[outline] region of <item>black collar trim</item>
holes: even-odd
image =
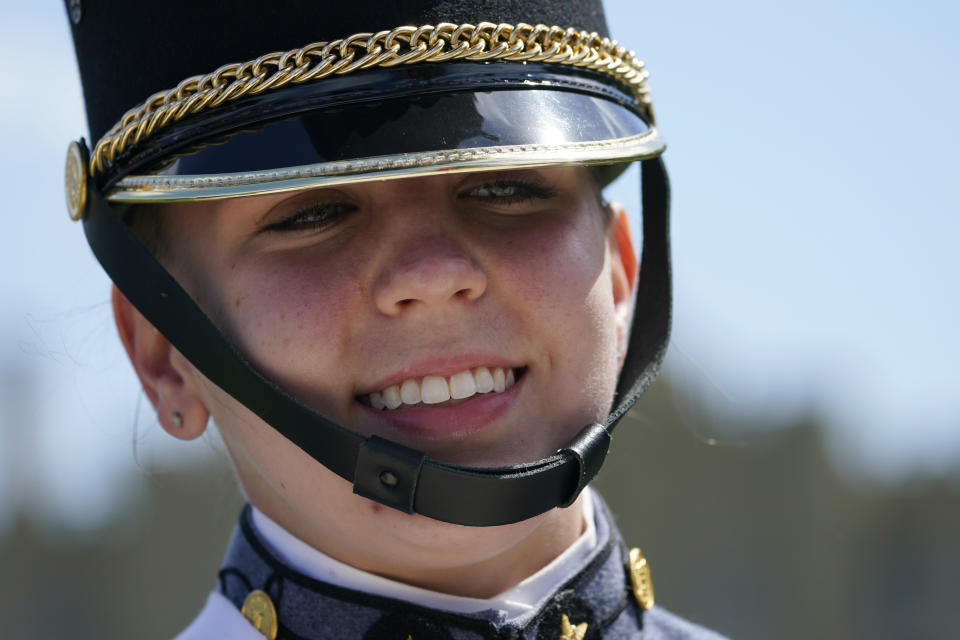
[[[219,591],[239,608],[251,590],[262,589],[274,600],[280,619],[279,639],[310,640],[309,631],[311,620],[303,618],[298,621],[295,611],[306,609],[319,611],[339,604],[346,609],[359,609],[368,620],[361,624],[372,631],[377,622],[398,618],[427,621],[442,628],[475,634],[484,639],[541,637],[545,625],[557,624],[561,613],[575,612],[581,616],[588,616],[598,630],[608,628],[630,605],[628,582],[624,567],[625,550],[617,532],[612,528],[612,518],[602,500],[596,498],[597,513],[609,531],[606,541],[579,573],[559,587],[541,609],[520,627],[502,622],[493,611],[474,614],[460,614],[434,609],[392,598],[364,593],[311,578],[284,564],[266,546],[253,525],[251,508],[248,504],[242,511],[237,532],[230,546],[224,568],[219,573]],[[603,569],[615,576],[623,596],[613,603],[593,596],[589,587],[591,582]],[[364,628],[357,628],[358,636],[366,637]],[[307,607],[301,606],[304,600],[316,602]],[[615,563],[619,566],[613,570],[609,563]]]

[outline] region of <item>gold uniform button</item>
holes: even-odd
[[[86,157],[81,144],[73,140],[68,146],[65,164],[65,194],[68,212],[72,220],[79,221],[83,216],[87,198],[87,172]]]
[[[241,609],[242,615],[262,634],[269,640],[275,640],[278,633],[278,623],[277,614],[273,603],[268,594],[261,590],[254,590],[247,596]]]
[[[628,565],[634,597],[643,610],[650,610],[654,605],[654,593],[650,571],[648,562],[641,552],[640,548],[634,548],[629,551]]]

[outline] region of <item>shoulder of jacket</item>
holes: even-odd
[[[263,640],[264,636],[260,634],[230,601],[217,591],[212,591],[204,607],[198,615],[189,626],[176,636],[175,640],[208,640],[226,638],[233,640]]]
[[[643,640],[727,640],[725,637],[713,631],[686,620],[658,606],[656,606],[644,613],[643,624]]]

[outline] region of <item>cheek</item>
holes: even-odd
[[[616,347],[616,318],[606,237],[601,223],[582,215],[575,220],[542,227],[515,235],[498,250],[506,282],[504,289],[524,319],[524,326],[534,328],[529,332],[543,360],[543,368],[548,374],[543,381],[547,388],[541,397],[547,400],[540,410],[543,414],[575,412],[583,420],[595,420],[605,415],[615,387],[617,372]]]
[[[218,296],[219,315],[225,329],[252,364],[267,376],[298,395],[314,393],[334,379],[335,363],[345,361],[343,354],[350,349],[354,332],[351,318],[356,316],[362,287],[356,276],[347,269],[318,260],[301,259],[292,255],[288,257],[250,260],[230,266],[229,273],[218,279],[225,284]]]
[[[613,320],[608,259],[605,239],[599,226],[584,214],[572,220],[563,220],[513,235],[497,249],[506,280],[505,290],[514,300],[523,301],[533,322],[551,324],[559,329],[580,330],[587,326],[596,329]]]

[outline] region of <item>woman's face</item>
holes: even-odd
[[[472,466],[497,466],[531,461],[551,455],[588,423],[604,420],[614,391],[623,339],[622,310],[631,295],[609,219],[587,170],[580,167],[463,174],[364,183],[285,194],[165,206],[162,212],[167,266],[252,364],[268,378],[326,416],[357,431],[390,439],[443,461]],[[478,557],[509,547],[560,512],[506,527],[479,529],[458,527],[394,511],[352,494],[351,485],[325,469],[190,367],[196,399],[216,420],[250,500],[311,544],[356,564],[363,549],[443,564],[469,544]],[[458,398],[443,400],[444,389],[452,389]]]

